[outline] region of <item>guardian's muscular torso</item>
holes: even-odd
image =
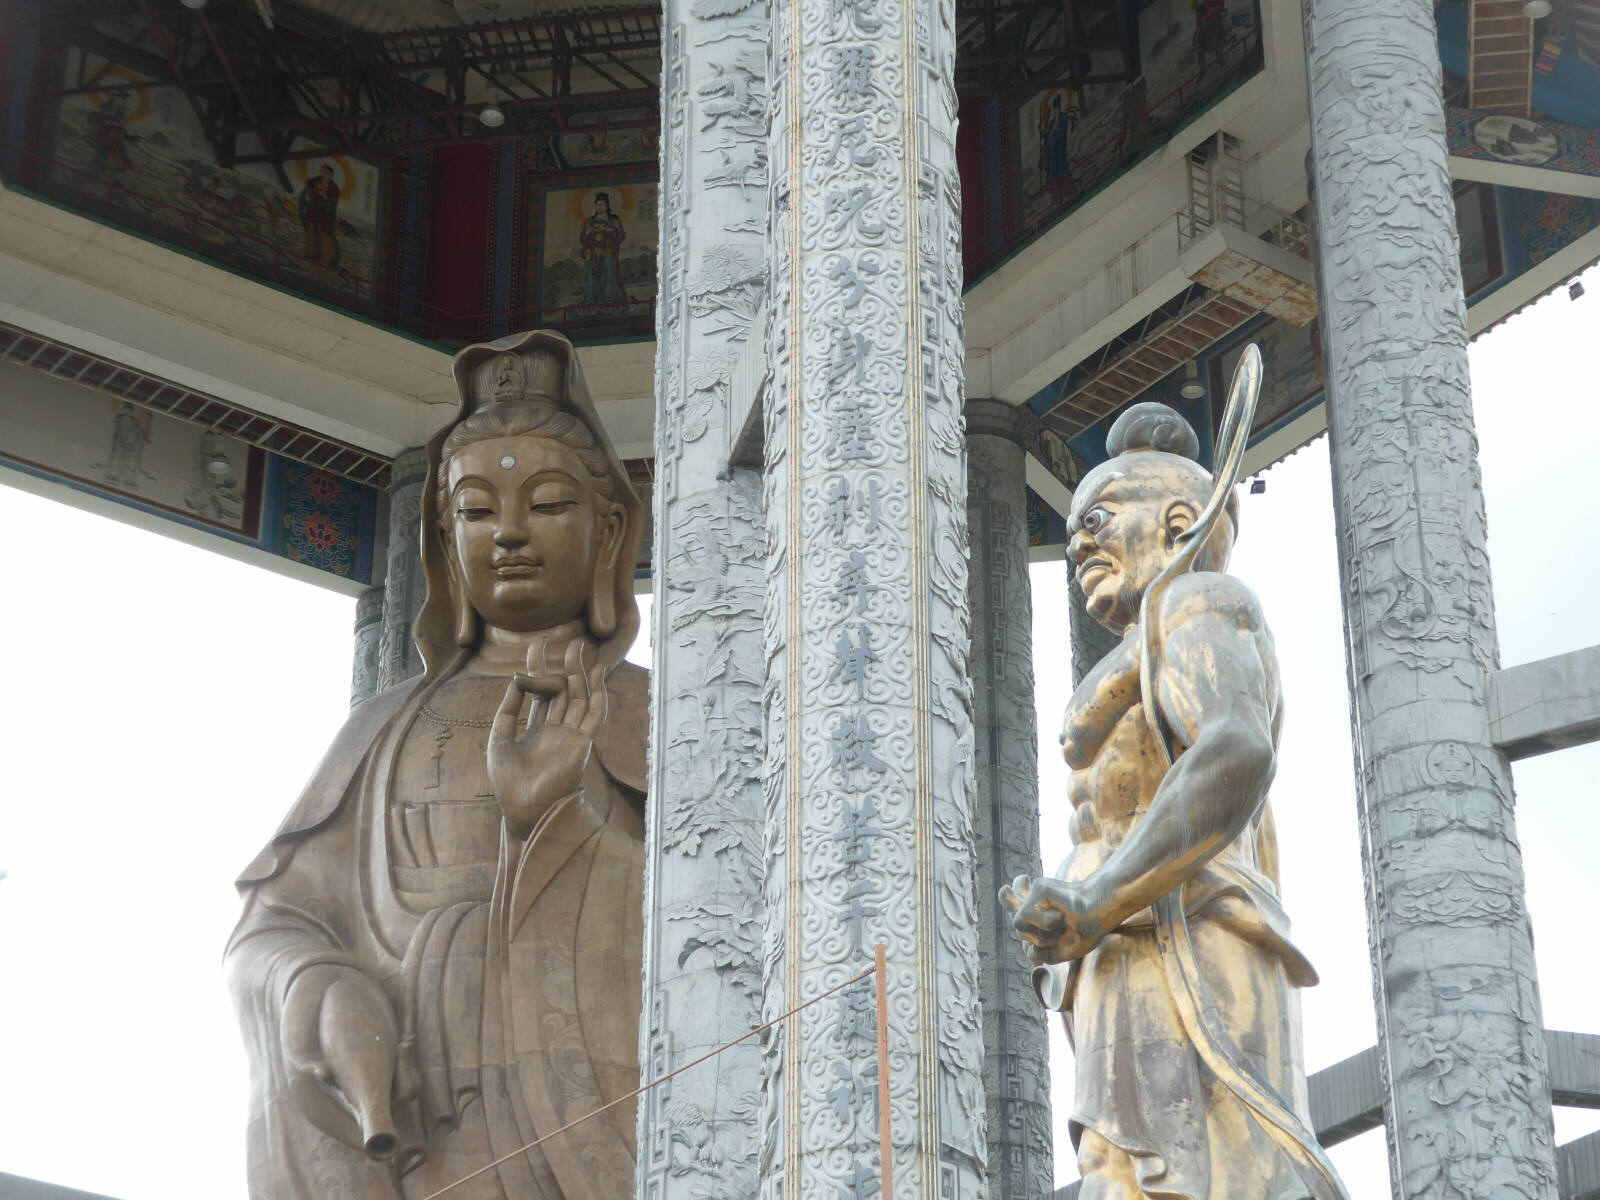
[[[1068,704],[1062,728],[1063,753],[1070,769],[1069,798],[1074,810],[1070,826],[1074,850],[1059,874],[1066,881],[1082,881],[1099,868],[1146,813],[1167,770],[1142,703],[1139,664],[1141,631],[1136,627],[1083,678]],[[1275,748],[1281,727],[1282,705],[1273,642],[1247,589],[1226,576],[1214,576],[1230,608],[1245,610],[1251,652],[1258,655],[1266,679],[1272,742]],[[1268,862],[1258,863],[1258,842],[1271,841],[1270,827],[1265,835],[1240,837],[1217,856],[1249,870],[1275,871],[1275,851],[1268,845],[1261,845]]]

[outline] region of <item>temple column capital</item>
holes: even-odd
[[[1022,448],[1025,444],[1025,436],[1022,416],[1017,407],[1003,400],[980,398],[968,398],[963,407],[967,437],[988,436],[1002,438]],[[1019,488],[1023,481],[1019,478],[1018,482]]]

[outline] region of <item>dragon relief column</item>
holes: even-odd
[[[351,708],[370,698],[377,690],[385,590],[381,584],[366,589],[357,599],[354,626],[354,649],[352,661]]]
[[[765,1016],[774,1018],[871,966],[876,942],[888,945],[890,1117],[894,1155],[893,1187],[882,1187],[873,996],[868,979],[805,1009],[770,1039],[760,1194],[770,1200],[913,1197],[971,1200],[983,1193],[986,1155],[972,817],[973,744],[961,375],[963,359],[952,0],[773,0],[771,63],[768,384],[764,397],[767,566]]]
[[[970,545],[969,603],[972,616],[971,670],[974,688],[974,822],[984,1038],[990,1194],[995,1197],[1043,1197],[1052,1191],[1053,1163],[1046,1014],[1033,990],[1030,964],[1012,929],[1011,915],[998,903],[998,892],[1020,874],[1041,875],[1038,781],[1024,453],[1018,410],[1007,402],[973,399],[966,402],[967,511]]]
[[[423,663],[413,638],[412,627],[426,595],[426,581],[423,574],[420,538],[420,503],[428,470],[427,447],[414,447],[401,451],[392,462],[389,495],[388,544],[383,595],[383,611],[377,688],[380,692],[423,671]]]
[[[1359,803],[1393,1195],[1513,1196],[1553,1200],[1557,1193],[1546,1055],[1509,766],[1490,738],[1485,690],[1498,656],[1466,356],[1467,330],[1449,174],[1435,23],[1429,0],[1309,0],[1306,28],[1324,343],[1329,387],[1330,445],[1350,676]]]
[[[762,859],[761,652],[764,546],[760,473],[727,466],[730,374],[760,304],[765,245],[766,5],[758,0],[666,0],[663,23],[661,221],[657,343],[656,500],[650,786],[654,801],[647,812],[646,919],[640,1061],[644,1081],[660,1076],[749,1030],[759,1021]],[[749,1041],[640,1097],[637,1196],[642,1200],[755,1195],[761,1076],[760,1047]]]

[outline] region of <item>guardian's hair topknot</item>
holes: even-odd
[[[1188,421],[1173,409],[1161,403],[1148,401],[1133,405],[1121,414],[1113,424],[1107,436],[1106,445],[1108,456],[1114,457],[1124,453],[1151,450],[1163,452],[1198,461],[1199,442],[1195,431]]]

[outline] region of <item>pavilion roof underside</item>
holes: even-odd
[[[300,138],[339,148],[390,150],[581,129],[659,126],[660,5],[559,0],[221,0],[196,9],[144,0],[67,0],[47,6],[46,22],[84,48],[138,69],[152,81],[184,90],[223,163],[283,162],[318,151],[295,147]],[[1139,73],[1138,0],[957,0],[958,88],[962,95],[1016,93],[1130,80]],[[502,128],[475,119],[490,102],[514,118]]]

